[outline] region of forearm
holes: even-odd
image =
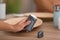
[[[0,21],[0,30],[3,31],[11,31],[12,30],[12,26],[2,21]]]
[[[23,19],[18,23],[14,25],[11,25],[2,21],[0,21],[0,31],[5,31],[16,32],[22,31],[26,26],[30,24],[30,21],[27,21],[26,23],[27,18],[26,18],[24,19]],[[17,20],[18,20],[18,19],[17,18]]]

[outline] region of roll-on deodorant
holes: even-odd
[[[27,20],[28,22],[30,19],[31,22],[28,26],[27,25],[25,29],[28,31],[32,31],[34,25],[37,20],[37,17],[31,14],[31,16],[30,14]]]
[[[56,5],[54,8],[54,27],[58,28],[58,20],[60,17],[60,5]]]

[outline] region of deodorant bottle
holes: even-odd
[[[60,17],[60,5],[56,5],[54,8],[54,27],[58,28],[58,20]]]

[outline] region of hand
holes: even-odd
[[[27,21],[26,23],[27,18],[22,19],[19,23],[18,23],[15,25],[13,25],[13,29],[14,27],[13,32],[17,32],[23,30],[26,26],[30,24],[31,21]]]
[[[0,31],[5,31],[16,32],[23,30],[24,28],[25,27],[30,24],[31,21],[27,21],[26,23],[27,18],[22,19],[19,23],[18,23],[14,25],[11,25],[5,22],[1,21],[0,22]],[[18,20],[17,19],[17,21],[18,21]]]
[[[0,31],[6,31],[13,32],[17,32],[23,30],[24,28],[25,27],[30,24],[30,21],[25,21],[28,19],[26,18],[23,19],[18,23],[14,25],[11,25],[5,22],[1,21],[0,22]],[[17,19],[17,21],[18,21],[18,20]]]

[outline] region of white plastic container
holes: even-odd
[[[60,5],[56,5],[54,9],[54,27],[58,28],[58,21],[60,17]]]
[[[6,15],[6,4],[4,3],[0,3],[0,19],[5,19]]]

